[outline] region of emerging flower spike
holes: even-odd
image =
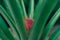
[[[28,30],[30,30],[34,21],[32,18],[25,18],[25,22],[24,20],[26,28]]]

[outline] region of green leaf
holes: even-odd
[[[15,17],[16,23],[16,30],[17,28],[19,35],[20,33],[19,37],[20,35],[22,40],[23,40],[27,39],[26,32],[24,24],[24,20],[23,11],[20,5],[19,0],[12,0],[8,1],[10,0],[5,0],[4,2],[9,5],[6,6],[10,6],[13,13]]]
[[[29,40],[38,40],[41,35],[43,29],[47,20],[53,9],[55,7],[58,0],[44,0],[47,1],[45,4],[43,11],[39,11],[41,12],[38,14],[39,15],[35,17],[35,19],[34,23],[30,32]],[[52,3],[51,4],[51,2],[52,2]],[[41,10],[42,10],[42,9],[41,8]],[[38,25],[38,26],[37,27],[37,25]]]
[[[34,0],[30,0],[30,3],[28,11],[29,17],[29,18],[33,18],[34,14]]]
[[[53,32],[55,33],[51,33],[53,34],[49,37],[49,40],[56,40],[57,38],[60,34],[60,26],[58,26],[58,28]]]
[[[13,24],[14,22],[11,17],[7,14],[6,10],[0,5],[0,13],[1,15],[7,17]]]
[[[46,27],[42,33],[40,40],[46,40],[46,38],[53,27],[53,26],[56,22],[57,20],[60,16],[60,7],[56,13],[55,13],[46,26]]]
[[[42,13],[40,13],[43,9],[45,5],[47,0],[39,0],[35,8],[33,18],[35,20],[38,14],[39,15]]]
[[[1,5],[0,6],[0,14],[2,15],[9,25],[13,30],[14,31],[17,38],[20,38],[17,36],[19,36],[18,32],[16,28],[17,27],[15,23],[13,21],[8,15],[7,13]]]
[[[10,32],[8,27],[0,15],[0,29],[4,30],[3,31],[10,40],[15,40],[11,33]]]
[[[25,4],[25,7],[28,3],[28,0],[23,0]]]
[[[25,17],[27,18],[27,14],[24,2],[23,0],[20,0],[20,3],[24,16]]]
[[[0,28],[0,38],[3,40],[9,40],[2,30]]]
[[[3,5],[5,6],[3,6],[5,10],[6,11],[8,16],[14,21],[12,22],[15,22],[15,18],[10,6],[9,3],[5,2],[4,1],[6,0],[3,0]]]

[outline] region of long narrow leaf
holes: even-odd
[[[56,22],[57,20],[60,16],[60,7],[58,10],[50,20],[43,32],[41,36],[40,40],[46,40],[46,38],[50,31],[53,27],[53,26]]]
[[[29,6],[28,13],[30,18],[33,18],[34,14],[34,0],[30,0],[30,5]]]
[[[39,15],[42,13],[40,13],[43,9],[45,5],[47,0],[39,0],[35,8],[33,18],[35,20],[38,14]]]
[[[57,38],[60,34],[60,26],[58,26],[58,27],[54,32],[49,38],[49,40],[56,40]]]
[[[17,27],[16,27],[20,35],[22,40],[25,40],[26,38],[26,32],[23,21],[24,21],[24,18],[22,10],[21,11],[21,7],[19,1],[20,0],[11,0],[9,1],[7,0],[4,1],[9,4],[11,6],[12,10],[14,13],[15,18]],[[8,6],[8,5],[7,4],[7,6]]]
[[[3,31],[10,40],[15,40],[11,33],[10,33],[9,29],[4,21],[0,15],[0,29],[4,30]]]
[[[20,2],[23,12],[24,15],[27,19],[27,14],[24,2],[23,0],[20,0]]]
[[[12,23],[15,23],[12,19],[7,13],[5,9],[0,5],[0,13],[1,15],[5,15]],[[2,12],[4,13],[1,13]]]
[[[7,13],[7,14],[13,21],[14,22],[15,22],[15,18],[10,6],[9,3],[5,2],[5,0],[3,0],[3,5],[6,7],[4,8]]]
[[[41,36],[42,31],[46,22],[48,18],[51,13],[51,12],[56,5],[56,4],[58,0],[47,0],[47,3],[46,3],[44,8],[42,12],[39,13],[42,13],[37,15],[39,16],[36,16],[36,18],[31,30],[29,38],[29,40],[38,40],[39,38],[39,36]],[[52,3],[51,4],[51,2],[52,2]],[[37,25],[38,25],[38,26],[37,27]]]
[[[7,14],[7,13],[1,5],[0,6],[0,14],[2,15],[9,25],[13,30],[16,34],[16,37],[20,38],[18,36],[19,35],[17,31],[16,26],[16,25]],[[18,34],[18,35],[17,35],[17,34]]]

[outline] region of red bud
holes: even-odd
[[[29,29],[27,30],[31,29],[32,25],[34,21],[32,18],[25,18],[25,23],[26,29]]]

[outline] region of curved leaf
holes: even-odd
[[[58,27],[54,32],[49,38],[49,40],[56,40],[57,38],[60,34],[60,26],[58,26]]]
[[[23,11],[20,5],[19,0],[5,0],[4,2],[9,5],[6,6],[10,6],[12,11],[13,11],[13,13],[15,17],[17,27],[15,28],[17,29],[19,34],[20,34],[19,37],[20,35],[22,40],[23,40],[27,39],[26,32],[24,25],[23,21],[24,23],[24,20]]]
[[[47,2],[45,4],[43,11],[40,11],[40,15],[39,13],[37,17],[36,15],[35,21],[30,32],[29,40],[38,40],[40,38],[38,37],[42,35],[41,34],[46,22],[53,9],[55,7],[58,0],[52,0],[54,1],[50,0],[47,0]],[[51,4],[51,2],[52,2],[52,3]],[[38,25],[38,26],[37,27],[37,25]]]
[[[8,27],[4,21],[1,17],[0,15],[0,29],[4,30],[3,31],[10,40],[15,40],[11,33],[10,32]]]
[[[7,13],[1,5],[0,6],[0,14],[2,15],[9,25],[13,30],[16,34],[16,36],[16,37],[20,38],[18,36],[20,35],[17,35],[18,33],[16,27],[16,25],[13,21],[8,15]]]
[[[57,20],[60,16],[60,7],[58,10],[50,20],[47,25],[43,32],[42,33],[40,40],[46,40],[46,38],[53,26],[56,22]]]

